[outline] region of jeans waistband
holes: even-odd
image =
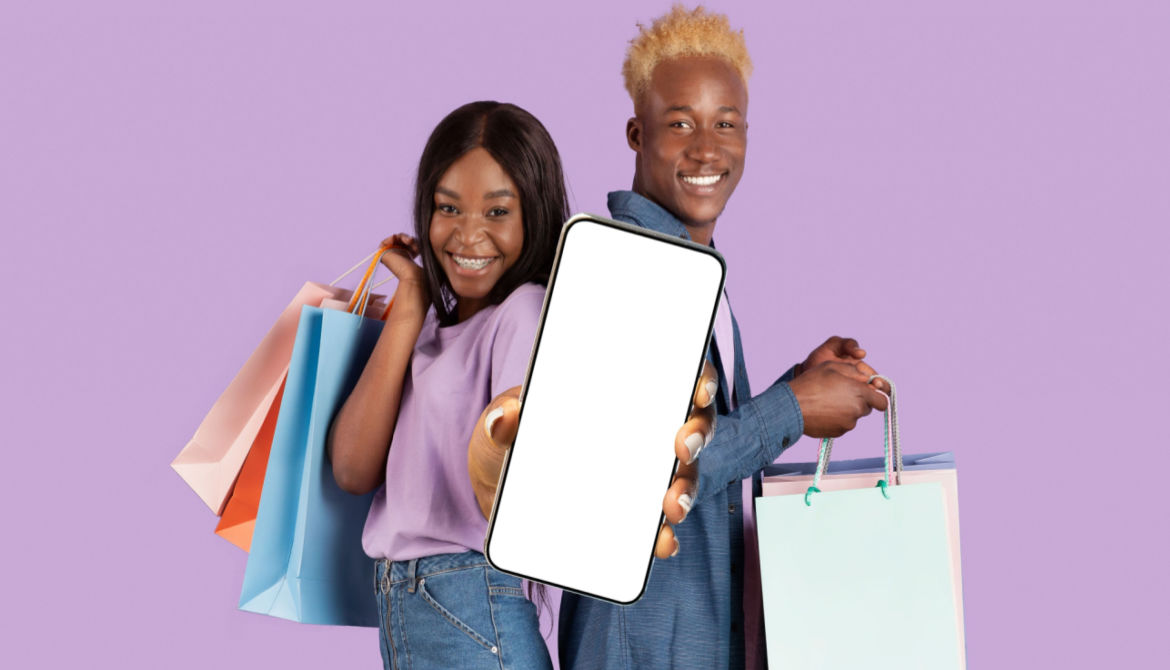
[[[382,593],[388,593],[392,584],[407,583],[408,592],[414,593],[418,580],[439,573],[475,567],[485,567],[489,565],[481,552],[468,551],[463,553],[441,554],[402,561],[391,561],[385,558],[376,560],[375,583]]]

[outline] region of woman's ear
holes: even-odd
[[[631,117],[627,122],[626,132],[627,142],[630,148],[639,154],[642,146],[642,125],[640,121],[637,117]]]

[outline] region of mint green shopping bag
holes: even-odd
[[[896,407],[892,393],[886,418],[885,478],[874,488],[822,492],[816,487],[830,459],[832,440],[823,440],[813,484],[804,494],[756,498],[756,505],[768,664],[770,668],[874,670],[900,668],[958,669],[964,666],[959,607],[956,603],[949,531],[943,488],[938,483],[898,484],[900,446],[897,442]]]

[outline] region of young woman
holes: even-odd
[[[363,533],[364,550],[376,560],[376,591],[382,617],[381,650],[386,668],[548,668],[552,665],[538,625],[536,606],[525,596],[520,580],[491,569],[481,552],[487,526],[468,476],[468,441],[485,406],[498,394],[523,382],[560,230],[569,213],[560,159],[551,137],[537,119],[514,105],[480,101],[456,109],[435,128],[420,159],[414,203],[414,236],[399,234],[388,240],[401,248],[382,257],[399,282],[383,333],[355,388],[333,422],[330,449],[335,477],[342,488],[358,495],[378,488]]]

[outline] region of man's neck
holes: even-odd
[[[638,182],[636,175],[634,181],[631,187],[631,191],[653,202],[671,214],[677,220],[685,226],[688,234],[693,241],[704,246],[710,246],[716,222],[713,220],[709,222],[701,224],[688,222],[640,188]]]

